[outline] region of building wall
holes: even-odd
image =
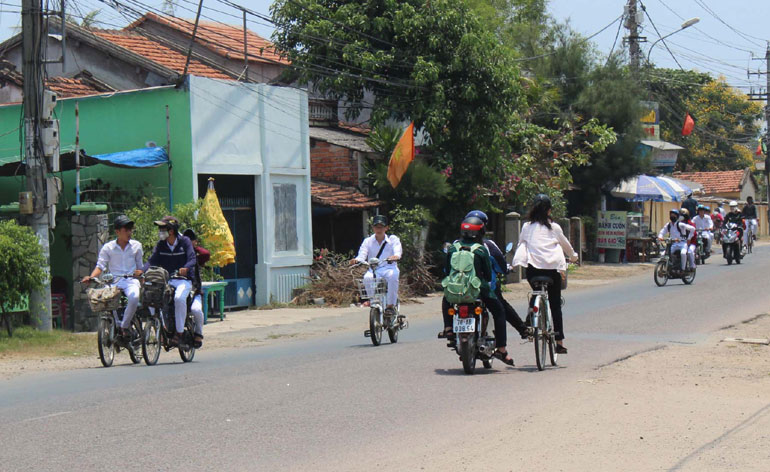
[[[290,301],[292,289],[304,284],[312,259],[312,240],[310,194],[310,169],[307,94],[296,89],[192,77],[190,83],[194,174],[230,174],[255,176],[255,185],[258,259],[255,271],[257,305],[263,305],[275,301]]]
[[[757,198],[757,189],[752,179],[748,178],[746,183],[741,190],[740,195],[740,200],[745,201],[748,196],[750,196],[755,199]]]
[[[310,154],[311,160],[311,176],[322,181],[338,183],[344,183],[354,185],[358,184],[359,163],[356,155],[352,150],[323,141],[313,139],[311,142]]]
[[[0,88],[0,104],[11,103],[20,103],[23,99],[23,93],[22,88],[14,84],[10,83]]]

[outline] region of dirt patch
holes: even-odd
[[[569,273],[569,281],[580,280],[593,280],[608,281],[619,278],[625,278],[652,272],[654,264],[650,263],[618,264],[599,264],[586,262],[573,271]]]

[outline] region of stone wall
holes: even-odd
[[[110,236],[107,214],[98,215],[73,215],[71,220],[72,240],[73,274],[73,295],[72,312],[75,331],[93,331],[97,329],[98,318],[90,309],[87,298],[79,281],[84,277],[90,274],[96,265],[99,252],[104,244],[109,240]]]

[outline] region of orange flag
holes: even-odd
[[[682,136],[687,136],[691,134],[694,128],[695,123],[694,122],[693,118],[687,112],[684,124],[682,130]]]
[[[763,152],[762,147],[762,143],[761,140],[758,144],[756,151],[755,150],[755,155],[762,155]]]
[[[403,176],[406,172],[410,164],[414,159],[415,154],[413,129],[415,124],[412,122],[408,126],[394,149],[389,161],[387,177],[392,187],[396,188],[399,184]]]

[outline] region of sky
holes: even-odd
[[[649,16],[644,19],[641,35],[648,37],[648,43],[641,45],[645,59],[652,44],[659,37],[653,24],[663,36],[678,29],[685,20],[696,17],[701,18],[699,23],[668,38],[665,42],[682,67],[725,77],[730,84],[746,92],[752,87],[757,91],[767,83],[764,76],[747,76],[747,69],[765,71],[765,61],[751,60],[752,56],[764,59],[767,41],[770,37],[767,21],[770,16],[770,0],[643,0]],[[550,0],[549,11],[559,21],[569,21],[572,28],[585,36],[590,36],[607,27],[592,40],[601,54],[607,55],[610,51],[625,48],[622,37],[629,33],[625,28],[619,29],[619,20],[608,26],[622,14],[626,0]],[[148,6],[160,11],[164,3],[160,0],[73,0],[66,8],[76,16],[84,15],[94,10],[101,10],[99,18],[102,28],[120,28],[138,17],[137,11],[146,11]],[[221,0],[204,0],[202,18],[232,24],[241,24],[241,13]],[[4,40],[13,35],[20,22],[20,0],[0,0],[0,39]],[[650,54],[650,61],[661,67],[675,68],[679,67],[662,43],[658,42]],[[176,16],[193,19],[197,4],[195,0],[176,0]],[[269,14],[270,0],[233,0],[234,2],[259,13]],[[272,26],[262,20],[250,17],[249,28],[264,37],[271,36]],[[120,12],[110,6],[115,1],[127,7]]]

